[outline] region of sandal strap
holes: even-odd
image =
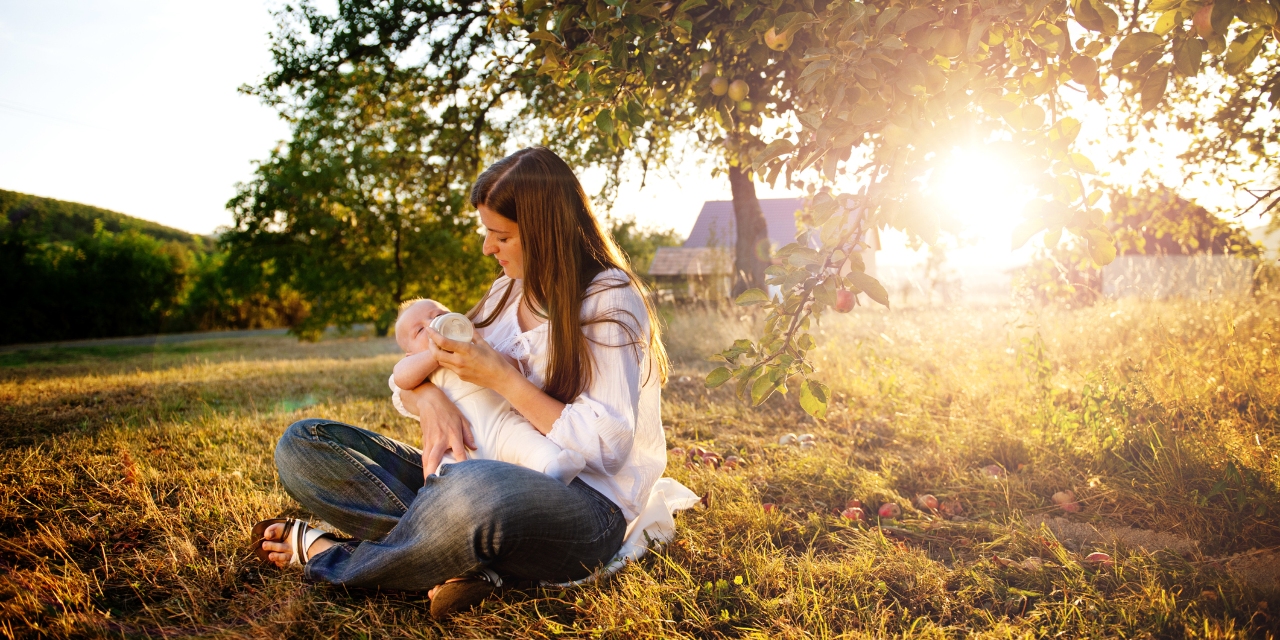
[[[308,526],[300,520],[290,519],[289,526],[289,541],[291,552],[290,565],[302,565],[306,560],[301,557],[305,554],[305,549],[302,545],[302,532]]]
[[[500,576],[494,571],[484,567],[479,568],[479,576],[491,583],[495,588],[499,588],[502,586],[503,582]]]

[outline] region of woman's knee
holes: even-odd
[[[316,426],[327,421],[320,419],[306,419],[292,423],[286,429],[277,442],[274,453],[274,459],[280,479],[288,487],[292,478],[300,473],[304,473],[310,465],[308,461],[315,455],[317,442]]]

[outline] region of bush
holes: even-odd
[[[164,243],[132,230],[116,234],[99,227],[93,233],[70,244],[40,243],[28,235],[13,232],[0,239],[0,287],[9,310],[0,321],[0,343],[44,341],[155,333],[163,330],[166,318],[176,310],[191,259],[190,251],[173,243]]]

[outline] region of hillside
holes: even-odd
[[[8,233],[16,225],[22,225],[24,231],[44,241],[59,242],[71,242],[93,233],[95,221],[101,220],[105,230],[115,232],[133,230],[161,241],[175,241],[199,249],[207,248],[211,243],[211,238],[194,234],[116,212],[92,206],[4,190],[0,190],[0,234]]]

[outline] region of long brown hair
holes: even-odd
[[[648,298],[646,287],[631,269],[628,259],[601,227],[576,176],[564,160],[544,147],[525,148],[494,163],[479,176],[470,194],[471,206],[483,205],[518,224],[524,265],[523,289],[533,310],[546,318],[550,326],[548,368],[544,392],[562,402],[570,403],[589,387],[595,371],[583,326],[605,322],[617,324],[631,341],[610,347],[633,347],[640,358],[642,345],[647,345],[652,369],[664,383],[670,366],[661,338],[659,320]],[[618,315],[632,315],[623,310],[585,320],[580,316],[584,299],[603,290],[632,286],[643,301],[649,322],[649,336],[636,335],[641,323],[633,316],[628,323]],[[490,316],[475,323],[482,327],[492,323],[508,303],[512,288],[508,286]],[[607,269],[619,269],[627,275],[627,281],[591,283],[596,276]],[[474,317],[484,305],[484,299],[468,314]]]

